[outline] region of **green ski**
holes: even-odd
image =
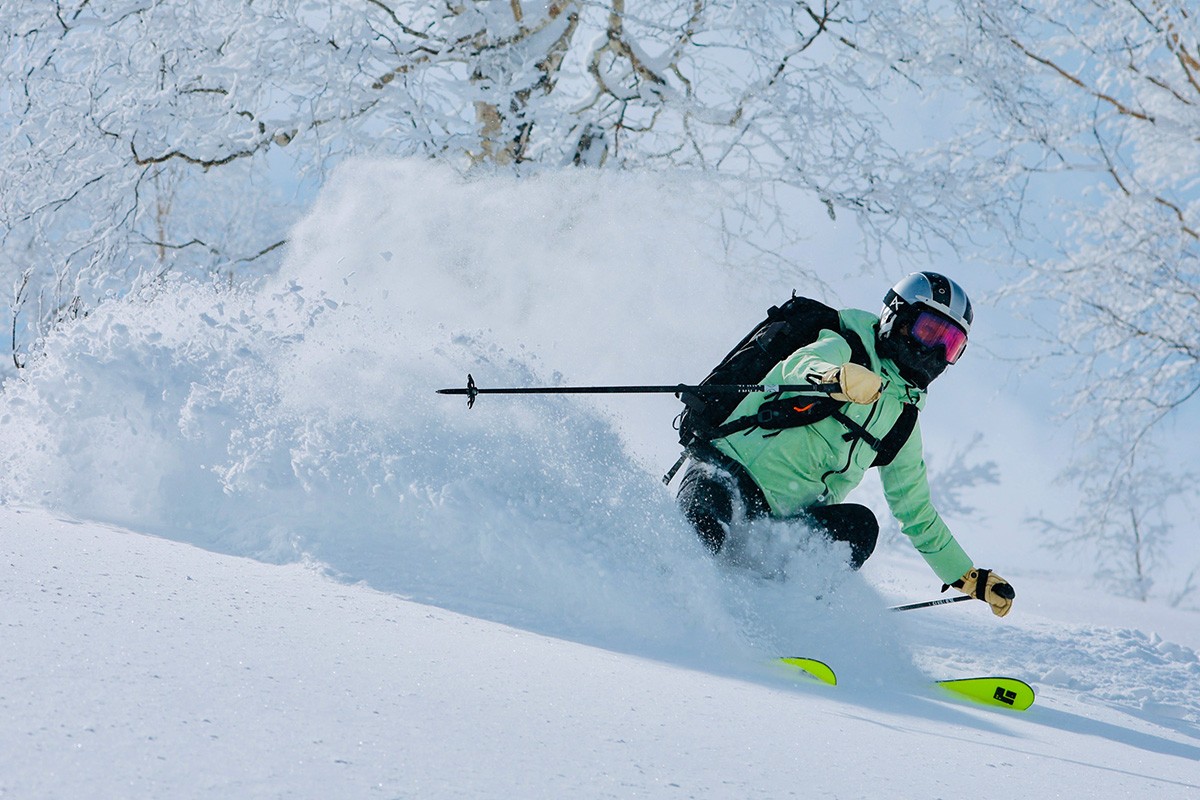
[[[788,666],[796,669],[815,679],[831,685],[837,685],[836,673],[824,662],[813,659],[797,657],[782,657],[778,660]]]
[[[976,677],[935,681],[934,685],[965,699],[981,704],[1023,711],[1033,705],[1035,698],[1034,690],[1024,681],[1008,677]],[[837,685],[837,678],[833,669],[823,662],[815,659],[796,657],[780,657],[778,661],[792,670],[830,685]]]
[[[1016,710],[1027,710],[1035,701],[1035,691],[1024,681],[1007,677],[976,677],[978,678],[957,679],[937,681],[937,685],[948,691],[977,703],[1010,708]]]

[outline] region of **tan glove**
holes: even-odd
[[[822,384],[837,384],[841,391],[830,393],[832,399],[844,402],[848,401],[860,404],[871,404],[880,398],[882,383],[881,377],[868,369],[853,363],[849,363],[828,371],[819,378]]]
[[[998,575],[987,569],[972,568],[963,577],[949,585],[957,588],[965,594],[988,602],[996,616],[1003,617],[1010,611],[1015,597],[1015,591],[1011,585]]]

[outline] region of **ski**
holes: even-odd
[[[1025,682],[1015,678],[999,676],[936,680],[933,685],[964,699],[980,704],[1023,711],[1031,707],[1035,700],[1035,691]],[[837,685],[836,673],[830,666],[819,660],[800,657],[780,657],[778,661],[793,671],[830,685]]]
[[[1018,679],[1007,677],[979,677],[974,678],[942,680],[935,684],[948,691],[977,703],[1009,708],[1023,711],[1032,706],[1035,700],[1035,693],[1031,686]]]
[[[810,677],[830,685],[837,685],[836,673],[826,664],[818,660],[798,657],[781,657],[778,661],[803,672]]]

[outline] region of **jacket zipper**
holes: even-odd
[[[832,474],[842,474],[846,472],[853,463],[853,458],[857,447],[863,438],[856,436],[851,443],[846,464],[840,470],[830,470],[823,474],[821,481],[825,491],[819,499],[823,503],[830,493],[830,490],[826,481]],[[862,427],[865,429],[869,427],[878,409],[878,401],[872,407]]]

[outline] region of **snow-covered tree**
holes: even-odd
[[[1053,209],[1053,230],[1064,231],[1029,257],[1018,295],[1042,312],[1051,307],[1060,321],[1051,347],[1069,360],[1067,390],[1087,444],[1069,474],[1084,492],[1083,510],[1062,541],[1089,540],[1107,571],[1134,595],[1145,597],[1154,557],[1165,542],[1175,501],[1195,493],[1187,464],[1166,453],[1160,427],[1193,405],[1200,388],[1200,23],[1188,4],[1158,0],[1039,0],[1018,4],[960,0],[957,9],[964,72],[995,111],[993,133],[1025,156],[1038,198],[1031,198],[1031,207]]]
[[[1200,55],[1196,16],[1182,3],[1159,0],[818,0],[359,0],[345,4],[298,0],[47,0],[0,4],[0,138],[0,272],[11,295],[11,370],[25,362],[41,331],[83,313],[106,293],[127,293],[169,271],[240,281],[270,269],[303,202],[296,197],[350,154],[381,154],[446,159],[466,169],[536,170],[546,166],[703,172],[728,192],[725,227],[750,269],[796,269],[789,207],[801,201],[853,219],[866,234],[867,255],[911,256],[947,242],[1004,260],[1026,253],[1013,277],[1062,319],[1053,345],[1072,357],[1070,393],[1094,447],[1079,478],[1091,503],[1076,529],[1128,533],[1134,512],[1140,539],[1162,537],[1180,478],[1154,503],[1144,499],[1149,469],[1160,459],[1155,431],[1200,390],[1199,290]],[[1135,561],[1144,541],[1128,539]]]
[[[167,269],[241,277],[270,266],[298,204],[279,190],[313,179],[351,153],[416,155],[517,170],[567,164],[623,169],[687,169],[728,177],[735,206],[725,221],[733,240],[752,243],[766,263],[788,263],[778,248],[796,234],[781,222],[796,199],[855,215],[875,248],[890,245],[903,254],[984,226],[1002,228],[1004,182],[988,160],[889,137],[884,105],[915,88],[906,61],[922,50],[920,41],[905,34],[901,4],[829,0],[815,3],[774,0],[608,0],[484,1],[364,0],[350,4],[302,0],[61,0],[0,5],[0,31],[5,41],[0,103],[4,145],[0,152],[0,269],[13,289],[13,361],[19,365],[38,331],[81,312],[105,292],[123,292]]]

